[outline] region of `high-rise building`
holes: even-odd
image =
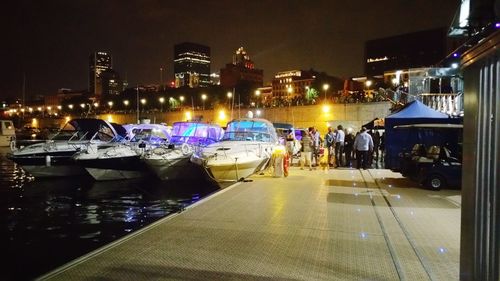
[[[107,52],[100,51],[90,54],[89,59],[89,92],[94,95],[99,96],[103,95],[103,87],[102,74],[106,71],[112,69],[112,57]]]
[[[251,87],[257,88],[258,87],[262,87],[263,83],[263,70],[254,68],[254,63],[250,59],[243,47],[238,48],[233,56],[233,62],[225,65],[227,66],[220,71],[220,83],[224,88],[231,89],[235,87],[239,84],[247,84]]]
[[[174,45],[174,69],[175,87],[182,87],[186,86],[191,88],[211,86],[210,67],[211,62],[210,55],[210,48],[206,46],[194,43],[186,42]]]
[[[458,45],[458,41],[447,38],[447,30],[443,28],[432,29],[395,36],[367,41],[365,44],[365,74],[372,77],[377,76],[382,77],[385,71],[394,71],[404,69],[435,66],[451,52]]]

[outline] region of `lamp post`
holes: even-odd
[[[323,84],[323,89],[325,92],[325,99],[324,97],[325,101],[326,103],[327,97],[327,91],[329,88],[329,84]]]
[[[165,101],[164,97],[160,97],[159,100],[161,107],[160,113],[161,112],[163,112],[163,104]]]
[[[184,96],[180,96],[179,98],[181,105],[182,108],[184,100],[185,99]]]
[[[207,95],[206,94],[202,94],[201,96],[202,100],[202,108],[204,112],[205,109],[205,100],[207,99]]]
[[[108,105],[111,112],[111,110],[113,105],[113,101],[108,101]]]
[[[367,89],[366,92],[366,96],[369,96],[370,94],[370,86],[372,85],[372,81],[371,80],[367,80],[365,83]]]
[[[130,100],[124,100],[123,103],[125,107],[125,110],[128,111],[128,106],[130,102],[128,101]]]
[[[145,107],[146,102],[147,102],[145,98],[142,98],[140,101],[143,107],[142,110],[144,113]]]
[[[260,90],[256,90],[255,93],[255,94],[257,98],[257,107],[259,107],[260,95],[261,94]]]

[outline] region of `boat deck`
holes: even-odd
[[[292,167],[289,178],[275,178],[265,175],[252,176],[249,182],[239,182],[191,206],[180,213],[161,220],[141,230],[40,277],[43,280],[385,280],[458,280],[459,269],[460,219],[461,199],[459,190],[429,191],[388,170],[362,170],[344,169],[307,171]]]

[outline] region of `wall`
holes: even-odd
[[[267,119],[272,122],[282,122],[291,123],[298,128],[303,128],[314,126],[318,128],[322,133],[326,133],[328,125],[335,127],[340,124],[346,128],[350,127],[357,131],[364,124],[376,118],[382,118],[389,115],[391,104],[388,102],[375,102],[371,103],[334,104],[326,108],[322,105],[298,106],[260,109],[261,113],[260,117]],[[213,110],[197,111],[191,112],[193,118],[198,118],[205,122],[216,123],[224,127],[231,118],[231,112],[222,108]],[[140,119],[149,119],[151,123],[166,123],[170,125],[174,122],[186,120],[185,111],[171,112],[140,114]],[[137,123],[137,116],[135,112],[128,114],[103,114],[99,116],[100,118],[121,124],[132,123]],[[242,109],[241,110],[235,109],[232,115],[233,118],[244,117],[250,109]],[[222,109],[225,113],[225,118],[219,117]],[[256,110],[252,109],[255,118],[256,116]]]

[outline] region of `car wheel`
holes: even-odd
[[[444,188],[446,183],[444,178],[442,176],[435,174],[433,175],[431,175],[428,180],[428,186],[433,190],[439,190],[442,188]]]

